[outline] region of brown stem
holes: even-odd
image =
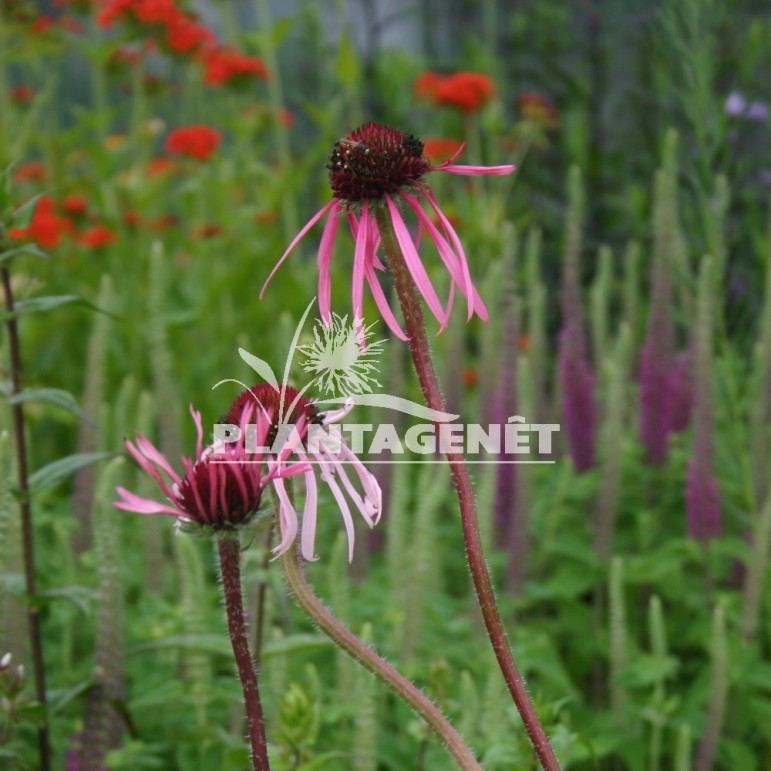
[[[294,549],[290,548],[282,557],[282,565],[288,586],[298,603],[311,618],[336,644],[390,688],[395,694],[406,701],[426,722],[445,744],[460,768],[466,771],[483,771],[471,751],[435,704],[421,691],[354,635],[326,609],[304,576]]]
[[[485,563],[479,531],[471,479],[462,453],[451,452],[446,454],[451,470],[460,508],[462,526],[469,569],[490,640],[499,666],[543,768],[547,771],[559,771],[559,765],[525,687],[510,650],[497,606],[491,580]],[[381,206],[373,209],[403,315],[414,365],[426,403],[433,410],[445,411],[444,402],[433,366],[418,293],[397,241],[388,212]]]
[[[23,558],[27,599],[27,615],[36,697],[44,710],[43,720],[38,729],[38,744],[41,771],[50,771],[51,764],[46,697],[45,671],[38,610],[35,601],[37,593],[34,560],[34,543],[28,481],[27,453],[25,440],[23,407],[20,402],[12,406],[19,487]],[[6,310],[8,314],[7,324],[12,376],[12,395],[21,392],[21,357],[17,322],[14,312],[14,302],[9,269],[3,265],[2,277]]]
[[[255,668],[250,654],[244,616],[240,572],[240,546],[237,537],[225,536],[217,540],[221,571],[222,581],[230,638],[243,691],[252,754],[253,768],[257,771],[269,771],[269,765],[263,715]]]

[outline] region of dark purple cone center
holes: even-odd
[[[331,187],[335,198],[350,202],[382,199],[385,194],[396,194],[401,188],[411,186],[431,169],[431,164],[425,156],[423,142],[412,134],[402,132],[394,128],[373,123],[366,123],[335,144],[327,165]]]
[[[197,523],[216,528],[228,528],[237,526],[247,521],[260,507],[262,491],[258,466],[238,469],[233,465],[221,463],[212,468],[213,460],[207,459],[196,464],[191,474],[182,480],[177,491],[178,505]],[[216,499],[212,500],[211,475],[216,473],[219,477]],[[244,482],[244,489],[239,485],[236,476],[239,472]],[[200,499],[201,506],[197,503],[195,491]],[[224,495],[220,492],[224,487]]]

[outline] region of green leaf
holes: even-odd
[[[65,305],[77,305],[116,318],[118,317],[106,309],[100,308],[84,298],[77,295],[55,295],[30,298],[18,302],[15,307],[14,313],[17,315],[32,313],[39,313],[49,311]]]
[[[49,388],[42,388],[38,389],[26,389],[7,397],[8,404],[13,405],[29,402],[35,402],[57,406],[73,414],[79,418],[87,422],[91,422],[84,412],[79,407],[73,395],[67,391],[61,389]]]
[[[75,472],[82,468],[116,456],[116,453],[102,452],[96,453],[84,453],[70,455],[46,465],[37,471],[29,477],[29,491],[33,494],[55,486]]]
[[[0,253],[0,263],[4,263],[10,260],[17,255],[26,254],[30,254],[39,258],[48,260],[49,256],[43,251],[33,244],[27,244],[23,246],[13,248]]]
[[[90,602],[94,600],[97,596],[97,591],[91,588],[80,585],[73,585],[48,590],[38,594],[37,604],[42,605],[49,600],[64,599],[70,602],[85,615],[88,615]]]
[[[94,681],[90,679],[79,682],[71,688],[60,691],[49,691],[49,707],[52,714],[58,713],[69,703],[83,694],[88,692],[94,685]]]
[[[19,207],[14,213],[11,218],[16,227],[24,228],[28,227],[32,219],[34,212],[39,201],[48,192],[42,192],[32,197]]]
[[[339,41],[337,54],[335,62],[335,69],[337,77],[341,84],[349,87],[354,86],[361,81],[361,69],[358,55],[349,38],[346,36]]]

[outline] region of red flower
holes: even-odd
[[[427,139],[424,143],[424,152],[429,159],[435,164],[446,160],[454,156],[458,151],[462,145],[461,141],[453,139],[440,139]]]
[[[191,237],[195,240],[203,240],[215,237],[222,233],[222,229],[219,225],[213,224],[205,224],[194,228],[191,232]]]
[[[161,232],[169,227],[173,227],[179,224],[179,218],[174,215],[165,215],[155,219],[149,223],[150,230],[154,232]]]
[[[149,177],[153,178],[163,176],[172,172],[176,166],[172,159],[165,157],[158,157],[153,159],[148,163],[147,172]]]
[[[13,174],[13,178],[17,183],[40,182],[46,178],[47,173],[45,167],[42,162],[33,161],[15,168]]]
[[[219,85],[233,81],[244,81],[249,78],[259,78],[265,80],[269,77],[268,70],[260,59],[244,56],[234,49],[223,48],[210,51],[204,58],[205,65],[204,82],[210,85]]]
[[[134,211],[130,210],[123,213],[122,220],[125,226],[130,229],[135,229],[139,227],[141,223],[141,218],[139,214]]]
[[[523,118],[528,121],[539,124],[546,128],[556,128],[559,124],[556,110],[550,101],[545,97],[539,94],[528,94],[521,94],[516,100],[522,112]]]
[[[414,95],[417,100],[424,101],[434,102],[437,89],[442,81],[442,77],[431,71],[427,71],[420,76],[415,83],[414,88]]]
[[[287,128],[291,127],[294,123],[294,116],[291,111],[286,108],[280,108],[278,112],[278,121],[280,125]]]
[[[478,384],[479,380],[479,374],[477,370],[471,369],[464,369],[461,374],[462,380],[465,387],[470,388],[474,387]]]
[[[201,125],[173,130],[169,135],[164,148],[172,154],[182,155],[204,161],[210,158],[217,148],[221,140],[221,134],[213,128]]]
[[[20,85],[12,88],[10,91],[11,100],[17,104],[21,105],[29,103],[34,97],[35,93],[33,89],[26,85]]]
[[[29,34],[35,36],[40,36],[49,32],[54,27],[55,23],[52,18],[45,16],[41,16],[32,23],[28,30]]]
[[[453,107],[468,115],[475,113],[495,96],[495,88],[493,82],[488,76],[479,73],[467,72],[461,72],[443,78],[435,91],[434,100],[436,104]]]
[[[73,194],[64,198],[61,205],[63,211],[71,216],[81,216],[85,214],[88,207],[88,203],[85,197],[81,195]]]
[[[98,249],[112,244],[116,239],[116,235],[111,229],[103,225],[98,225],[80,234],[77,240],[80,245],[90,249]]]
[[[12,239],[29,240],[44,248],[55,248],[59,245],[62,235],[73,231],[73,224],[65,218],[61,217],[56,213],[53,199],[48,196],[43,196],[38,202],[28,228],[11,229],[10,234]]]
[[[216,43],[216,39],[213,33],[207,28],[181,13],[177,13],[165,22],[166,29],[165,42],[171,51],[181,54],[191,53]]]

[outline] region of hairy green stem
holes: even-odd
[[[49,771],[51,764],[48,722],[46,707],[46,690],[43,651],[38,611],[34,601],[37,593],[34,559],[34,543],[30,495],[28,481],[27,455],[24,425],[23,405],[20,401],[12,406],[18,476],[22,537],[22,546],[27,606],[27,619],[30,642],[36,698],[43,708],[43,719],[38,728],[39,767],[41,771]],[[1,268],[6,310],[8,315],[7,324],[12,380],[12,396],[21,392],[21,356],[17,321],[14,312],[14,301],[9,269],[5,265]],[[2,249],[3,232],[0,227],[0,253]]]
[[[490,640],[499,666],[543,768],[547,771],[559,770],[559,765],[531,701],[508,644],[485,561],[481,542],[471,479],[463,454],[451,451],[446,456],[449,462],[460,507],[461,520],[469,569]],[[432,409],[445,412],[445,405],[433,366],[418,293],[398,243],[388,212],[382,206],[373,209],[410,340],[410,348],[415,368],[426,403]]]
[[[422,717],[445,744],[460,768],[466,770],[483,771],[471,751],[435,704],[415,686],[354,635],[331,614],[316,595],[304,575],[294,549],[289,549],[282,557],[282,565],[288,587],[298,603],[324,633],[359,663],[371,672],[397,695],[402,698]]]
[[[222,583],[231,642],[240,680],[242,685],[252,754],[253,767],[255,771],[269,771],[269,765],[263,715],[256,672],[249,649],[243,606],[240,571],[240,546],[237,538],[225,536],[218,539],[217,544],[220,560]]]

